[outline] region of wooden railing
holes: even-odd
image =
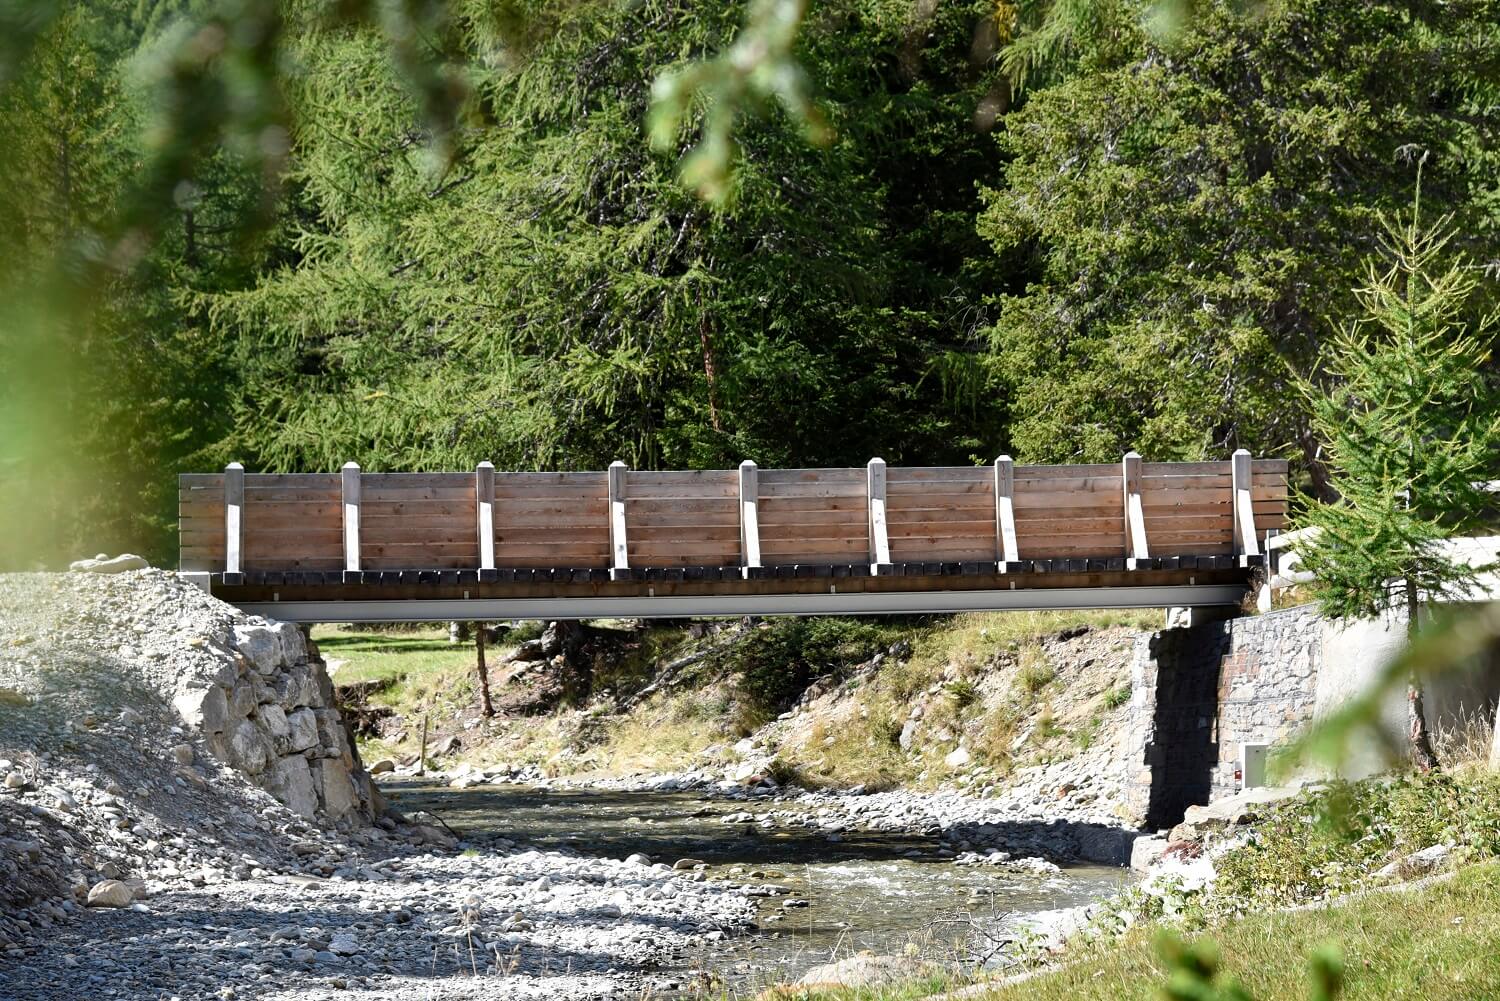
[[[1226,557],[1243,567],[1259,560],[1264,533],[1283,528],[1287,502],[1286,461],[1254,460],[1242,450],[1226,462],[1152,463],[1130,452],[1119,464],[1027,466],[1003,456],[987,467],[889,467],[876,458],[864,468],[760,469],[748,461],[737,470],[642,472],[619,463],[598,472],[497,472],[488,462],[467,473],[364,473],[353,463],[332,474],[253,474],[232,463],[222,473],[180,476],[180,565],[183,570],[226,574],[229,582],[246,573],[302,571],[367,575],[387,571],[475,571],[478,579],[514,579],[518,570],[574,570],[607,579],[630,579],[644,572],[705,567],[751,579],[789,568],[838,566],[880,576],[913,566],[999,574],[1105,562],[1110,569],[1148,569],[1181,557]]]

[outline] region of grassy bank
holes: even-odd
[[[680,769],[735,760],[729,746],[752,733],[762,739],[781,773],[809,785],[934,785],[949,776],[942,759],[962,742],[977,766],[1000,778],[1016,766],[1040,762],[1092,746],[1109,714],[1121,709],[1127,696],[1129,641],[1135,630],[1159,627],[1159,612],[1040,612],[892,618],[776,619],[744,626],[738,621],[621,630],[617,648],[591,666],[592,688],[585,699],[549,705],[544,694],[547,668],[516,671],[506,660],[506,644],[488,651],[499,717],[479,718],[473,645],[449,645],[445,630],[433,627],[391,633],[322,626],[313,634],[325,656],[338,662],[335,683],[388,682],[368,697],[403,721],[368,743],[367,755],[400,757],[416,753],[420,717],[428,716],[433,734],[458,733],[466,758],[537,764],[553,774]],[[1111,639],[1082,655],[1057,638],[1109,635]],[[923,707],[913,747],[901,747],[901,733],[916,704]],[[685,660],[691,663],[663,678],[665,666]],[[778,717],[795,707],[797,720],[777,723]]]
[[[1453,878],[1420,889],[1371,893],[1315,909],[1247,916],[1227,922],[1213,932],[1221,960],[1220,983],[1230,980],[1241,983],[1255,1001],[1306,1001],[1310,996],[1309,955],[1319,944],[1336,943],[1344,961],[1344,997],[1353,1001],[1464,1001],[1500,997],[1500,865],[1492,862],[1462,870]],[[1169,973],[1151,927],[1141,927],[1108,949],[1074,962],[1063,969],[976,995],[990,1001],[1160,1001]],[[914,984],[897,988],[854,990],[787,990],[778,996],[809,1001],[898,1001],[924,996],[930,986]]]

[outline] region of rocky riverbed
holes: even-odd
[[[1060,873],[1053,862],[1087,855],[1086,820],[1054,822],[1006,803],[955,794],[805,794],[716,775],[638,776],[589,793],[551,818],[557,837],[517,796],[558,797],[560,782],[517,791],[510,771],[466,771],[419,790],[386,784],[408,815],[386,813],[331,705],[318,653],[278,624],[254,621],[164,572],[135,570],[113,575],[0,575],[0,996],[9,1001],[115,998],[602,998],[732,989],[795,972],[815,959],[864,944],[882,948],[940,926],[939,917],[987,914],[983,935],[994,939],[1000,916],[1073,904],[1105,891],[1114,873]],[[511,797],[470,817],[439,797],[472,792]],[[618,837],[596,827],[600,791],[622,797]],[[692,829],[689,840],[660,836],[673,823]]]

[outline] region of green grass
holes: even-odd
[[[1347,898],[1342,906],[1247,916],[1221,925],[1212,935],[1219,947],[1222,977],[1240,982],[1254,1001],[1304,1001],[1309,996],[1308,955],[1322,943],[1336,943],[1343,954],[1345,973],[1344,998],[1348,1001],[1469,1001],[1500,997],[1500,865],[1489,863],[1461,871],[1455,878],[1422,889]],[[988,1001],[1160,1001],[1167,974],[1150,928],[1142,927],[1115,944],[1062,969],[978,995]],[[922,996],[910,985],[884,990],[788,991],[779,996],[807,1001],[894,1001]]]
[[[353,630],[336,624],[314,627],[312,636],[324,657],[344,661],[333,676],[336,684],[403,678],[413,680],[442,672],[471,670],[475,663],[474,643],[450,645],[446,628],[435,626],[400,632],[372,632]]]

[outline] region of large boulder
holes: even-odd
[[[124,908],[130,906],[136,897],[130,886],[122,881],[110,879],[94,884],[88,892],[86,904],[90,907]]]

